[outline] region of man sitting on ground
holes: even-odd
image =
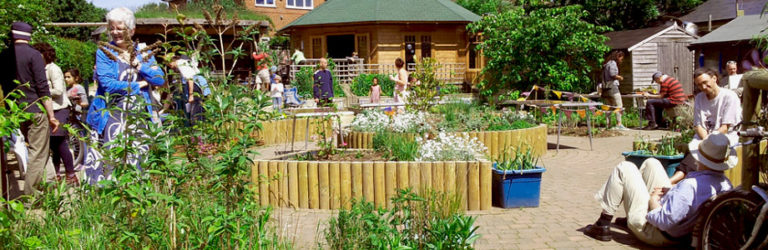
[[[595,196],[602,206],[603,210],[597,222],[585,228],[584,234],[602,241],[611,241],[610,225],[614,214],[620,205],[624,206],[627,216],[627,227],[639,240],[654,246],[665,246],[678,244],[686,241],[696,222],[696,215],[700,206],[712,196],[731,189],[732,185],[723,172],[733,167],[738,161],[735,152],[731,150],[727,136],[715,132],[702,141],[692,141],[688,146],[698,166],[698,171],[693,172],[676,185],[672,186],[666,173],[660,162],[653,158],[646,160],[639,169],[631,162],[622,162],[616,167],[603,187]]]
[[[683,104],[686,100],[686,96],[681,85],[678,80],[660,72],[657,72],[653,74],[652,83],[656,82],[656,83],[660,84],[660,90],[658,95],[655,95],[644,92],[643,97],[650,98],[646,103],[646,112],[645,116],[649,123],[644,129],[655,129],[659,127],[663,118],[662,115],[663,110],[667,108],[674,108],[675,106]]]

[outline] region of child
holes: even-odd
[[[281,110],[282,103],[283,101],[283,97],[284,87],[282,83],[281,82],[281,77],[277,75],[274,78],[274,82],[271,86],[270,93],[271,91],[271,96],[273,99],[273,106],[274,110],[282,111]]]
[[[74,105],[75,112],[79,114],[84,114],[83,110],[87,110],[89,103],[88,97],[85,89],[80,83],[82,80],[78,69],[68,69],[64,74],[64,80],[68,88],[67,92],[69,98]],[[77,117],[80,118],[80,116]]]
[[[187,100],[186,108],[187,114],[190,120],[190,124],[194,125],[203,118],[203,114],[202,97],[208,96],[210,92],[207,81],[200,73],[200,71],[193,60],[178,55],[173,57],[169,65],[171,69],[176,70],[181,75],[182,83],[182,97]]]
[[[370,103],[379,103],[380,99],[381,88],[378,82],[378,78],[375,78],[375,76],[372,80],[373,85],[371,86],[370,93]]]

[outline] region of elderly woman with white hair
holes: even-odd
[[[151,54],[143,53],[131,39],[135,29],[135,18],[132,11],[126,8],[116,8],[107,13],[106,17],[109,34],[112,40],[108,46],[102,46],[96,51],[95,74],[98,84],[96,96],[88,112],[86,120],[93,130],[91,136],[108,149],[115,146],[109,142],[125,136],[140,138],[144,136],[140,128],[144,123],[137,119],[153,120],[150,94],[152,86],[162,86],[164,82],[164,73],[156,64],[155,58]],[[112,167],[105,164],[98,150],[90,147],[85,162],[87,183],[94,184],[101,180],[110,178]],[[133,144],[138,147],[138,151],[128,156],[127,163],[139,167],[139,156],[148,151],[148,145],[139,145]]]

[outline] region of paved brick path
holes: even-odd
[[[579,137],[561,137],[561,149],[559,154],[552,148],[541,161],[547,170],[543,175],[540,208],[503,209],[495,208],[489,211],[468,213],[477,217],[478,233],[482,235],[475,245],[479,249],[604,249],[649,248],[622,229],[613,229],[614,241],[602,242],[584,236],[580,230],[586,225],[594,222],[599,215],[601,209],[592,197],[606,179],[614,166],[623,159],[621,152],[631,150],[633,138],[639,133],[656,139],[669,132],[661,131],[627,131],[624,136],[594,139],[594,151],[589,151],[588,139]],[[328,218],[335,213],[329,210],[277,209],[274,216],[279,234],[287,239],[292,240],[298,249],[315,248],[322,239],[321,233]],[[556,142],[556,137],[551,135],[547,137],[550,143]],[[624,217],[623,208],[616,215]]]

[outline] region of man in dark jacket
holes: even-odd
[[[318,65],[319,69],[314,73],[314,82],[313,89],[314,99],[318,106],[326,106],[332,103],[332,98],[334,97],[333,86],[333,81],[331,73],[327,68],[328,63],[326,58],[321,58]]]
[[[21,130],[29,145],[28,166],[26,174],[24,192],[26,194],[40,194],[40,188],[39,184],[43,182],[44,175],[49,181],[53,179],[55,175],[49,156],[49,136],[51,131],[57,131],[60,123],[54,117],[51,99],[45,71],[45,65],[42,54],[29,45],[33,26],[22,22],[14,22],[12,26],[11,36],[14,41],[13,46],[5,50],[0,56],[0,81],[5,96],[16,88],[25,94],[14,101],[19,105],[27,105],[26,112],[33,113],[32,119],[21,124]],[[37,103],[42,103],[45,110],[39,108]]]

